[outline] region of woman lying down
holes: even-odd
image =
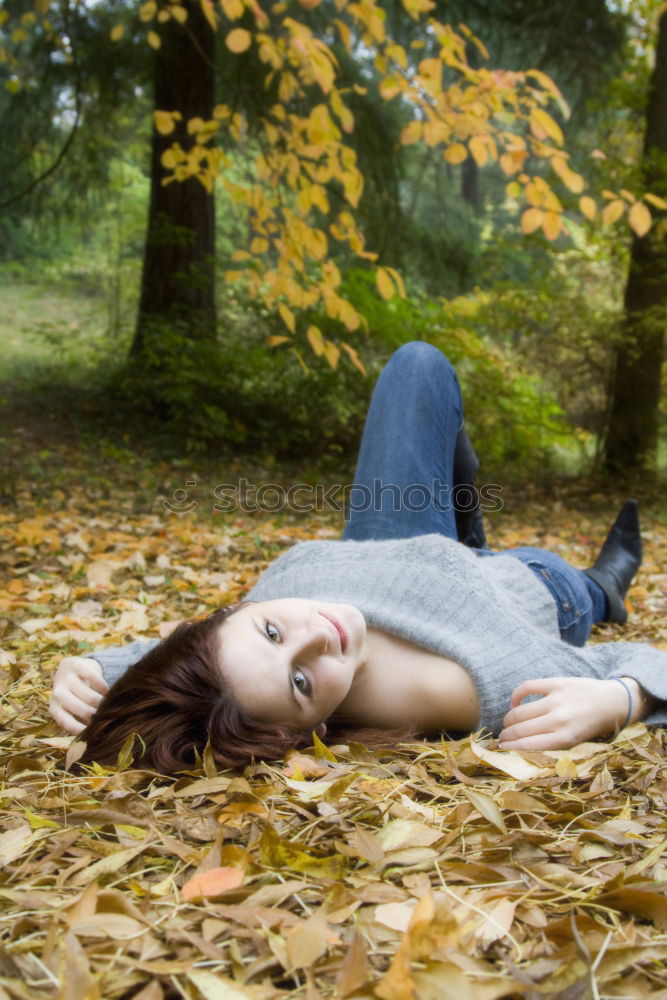
[[[480,508],[462,511],[440,501],[450,487],[473,483],[479,466],[463,424],[461,395],[455,371],[439,350],[423,341],[403,345],[388,362],[375,387],[362,437],[348,519],[341,539],[301,542],[277,558],[261,576],[244,601],[220,609],[203,620],[182,622],[166,639],[138,641],[63,660],[55,673],[50,712],[59,725],[87,742],[82,761],[113,764],[128,735],[137,734],[135,764],[169,773],[190,767],[209,741],[218,766],[241,766],[253,759],[280,758],[289,748],[310,745],[313,731],[332,742],[359,741],[375,746],[402,738],[487,730],[498,738],[500,747],[521,750],[559,749],[612,733],[638,719],[652,725],[667,725],[667,655],[645,643],[607,642],[583,648],[594,623],[626,621],[624,597],[642,559],[636,502],[624,504],[591,569],[577,570],[556,554],[529,546],[498,552],[487,549]]]

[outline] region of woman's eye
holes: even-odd
[[[299,670],[294,672],[293,681],[295,686],[302,694],[309,694],[309,684],[305,676],[302,671]]]
[[[265,630],[267,635],[271,641],[276,641],[279,637],[279,633],[277,627],[271,622],[267,621],[266,623]]]

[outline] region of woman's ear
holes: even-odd
[[[325,737],[327,730],[325,723],[321,723],[316,726],[314,731],[319,738],[322,739]]]

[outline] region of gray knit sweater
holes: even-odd
[[[624,642],[601,643],[581,650],[565,643],[559,638],[555,603],[549,591],[525,564],[507,554],[482,559],[461,544],[436,533],[407,539],[376,541],[310,541],[297,544],[270,564],[247,596],[256,601],[293,597],[352,604],[361,611],[368,624],[459,662],[471,676],[477,688],[481,711],[479,725],[497,735],[510,705],[511,691],[524,680],[547,676],[632,677],[651,695],[663,702],[645,721],[650,724],[667,726],[667,654],[644,644]],[[99,650],[91,654],[101,664],[106,681],[111,684],[158,641],[141,639],[126,646]]]

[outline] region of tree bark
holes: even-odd
[[[171,135],[163,136],[154,127],[152,137],[150,202],[138,319],[130,357],[158,368],[169,357],[173,357],[175,345],[181,337],[183,351],[194,341],[211,342],[215,335],[214,254],[214,198],[196,178],[162,184],[165,172],[161,162],[162,153],[177,141],[186,151],[193,142],[184,125],[194,116],[210,121],[215,99],[215,35],[202,13],[199,1],[189,0],[185,4],[189,17],[183,26],[169,20],[161,30],[162,45],[154,54],[154,105],[156,110],[179,111],[183,117]]]
[[[611,388],[610,419],[605,450],[605,466],[608,473],[630,475],[654,471],[657,450],[662,367],[664,355],[664,334],[667,317],[667,240],[655,223],[647,235],[633,238],[630,264],[624,299],[623,335],[616,352]],[[646,126],[642,163],[642,179],[645,191],[667,197],[667,11],[660,18],[654,69],[650,81],[646,117]]]

